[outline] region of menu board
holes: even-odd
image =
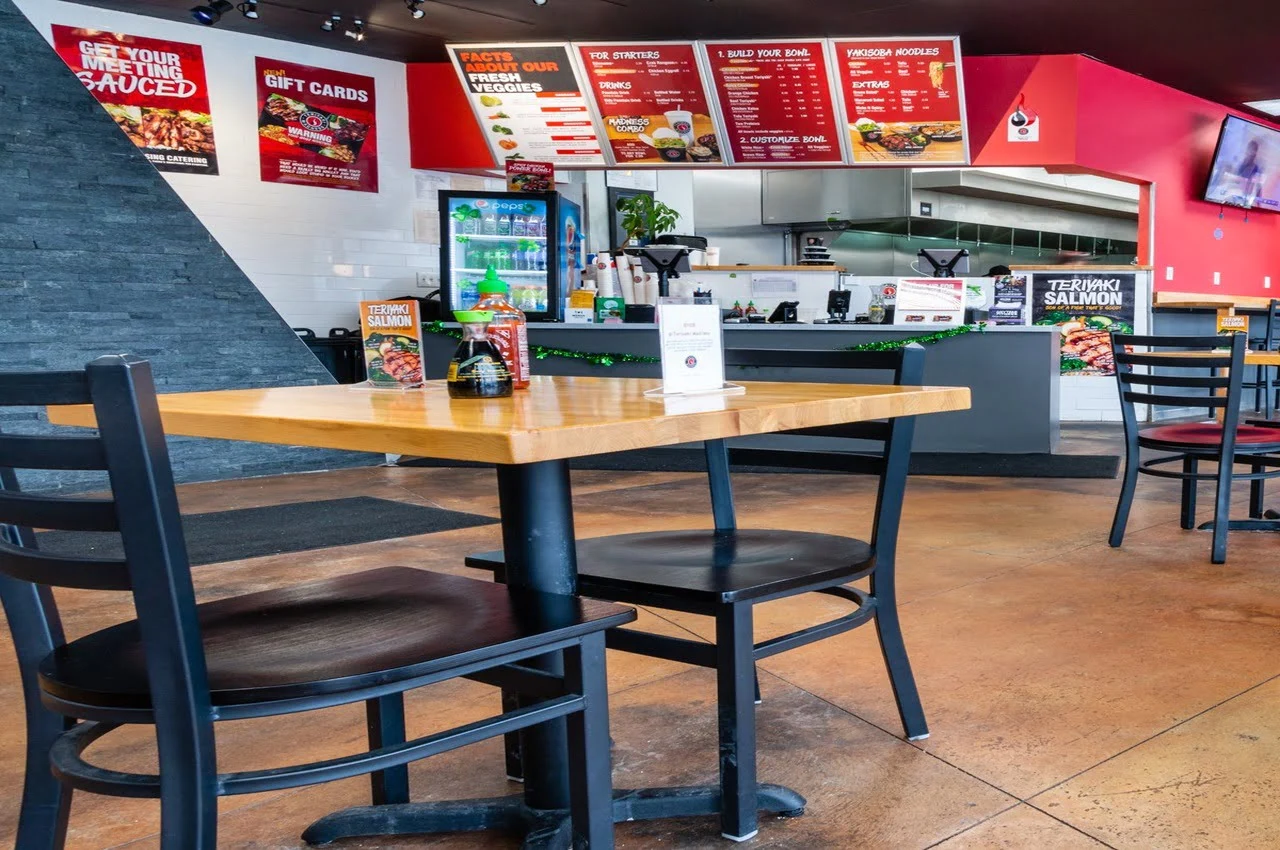
[[[853,164],[908,165],[918,163],[967,165],[968,159],[958,38],[877,39],[833,39],[833,61],[841,102],[841,114],[849,139]]]
[[[598,112],[602,117],[610,152],[617,166],[721,164],[720,146],[693,43],[634,43],[630,44],[610,43],[575,44]]]
[[[563,165],[587,166],[606,164],[590,109],[586,89],[575,70],[568,46],[563,44],[451,45],[447,48],[497,163],[510,159],[529,159]]]
[[[796,40],[699,43],[725,129],[724,150],[733,164],[783,166],[843,164],[841,139],[823,40]]]
[[[202,51],[199,45],[56,25],[52,27],[54,49],[152,165],[161,171],[217,175],[218,169]]]
[[[367,192],[378,192],[378,176],[375,131],[375,80],[369,77],[256,56],[260,176],[263,182],[299,184]]]

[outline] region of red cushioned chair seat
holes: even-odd
[[[1188,423],[1163,426],[1141,431],[1139,436],[1144,439],[1187,445],[1218,445],[1222,441],[1222,426],[1212,423]],[[1245,425],[1237,429],[1237,444],[1253,446],[1261,444],[1274,444],[1280,446],[1280,428],[1275,428]]]

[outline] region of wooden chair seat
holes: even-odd
[[[1221,446],[1223,436],[1222,426],[1215,423],[1185,423],[1160,426],[1140,431],[1139,436],[1142,441],[1149,443],[1166,443],[1172,446],[1209,448]],[[1241,425],[1236,432],[1236,447],[1247,447],[1251,450],[1266,449],[1280,449],[1280,436],[1276,429],[1251,425]]]
[[[659,594],[706,605],[731,604],[838,582],[850,582],[869,573],[876,563],[870,544],[850,537],[786,530],[744,529],[718,531],[708,529],[635,533],[579,540],[576,546],[581,594],[611,599],[616,595]],[[503,567],[503,553],[498,551],[469,556],[466,565],[498,571]]]
[[[404,567],[388,567],[200,604],[196,608],[207,659],[212,704],[222,706],[306,697],[405,681],[630,622],[634,612],[609,603],[513,590],[487,582]],[[40,665],[41,688],[62,700],[100,707],[150,708],[142,640],[136,619],[99,631],[59,647]],[[535,622],[519,611],[537,610],[545,617]]]

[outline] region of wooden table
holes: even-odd
[[[705,396],[654,401],[642,393],[659,385],[656,380],[535,376],[529,389],[504,400],[450,400],[443,382],[431,382],[422,390],[374,390],[362,385],[274,388],[160,395],[159,409],[167,434],[411,455],[497,464],[503,542],[510,584],[558,594],[575,594],[577,574],[568,459],[603,453],[969,408],[969,388],[922,388],[873,385],[753,382],[743,396]],[[307,830],[306,839],[322,843],[353,835],[412,834],[526,825],[533,836],[564,819],[569,800],[565,727],[562,720],[526,730],[522,744],[526,768],[524,796],[446,804],[408,803],[351,809],[327,816]],[[717,813],[719,788],[620,791],[614,812],[624,820]],[[85,407],[51,407],[48,418],[55,424],[93,426],[92,411]],[[543,658],[541,668],[560,674],[560,657]]]

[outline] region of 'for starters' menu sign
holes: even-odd
[[[908,165],[913,162],[962,165],[968,163],[958,38],[876,39],[837,39],[832,41],[834,69],[838,80],[842,117],[849,137],[852,161],[856,164]]]
[[[567,44],[536,44],[502,45],[484,44],[480,45],[451,45],[447,47],[478,121],[497,162],[512,159],[529,159],[563,165],[605,165],[605,161],[589,107],[586,87],[577,75]]]
[[[693,43],[591,43],[575,44],[605,130],[612,158],[617,166],[715,164],[722,163],[719,141]]]
[[[822,39],[736,42],[720,41],[700,43],[726,132],[725,145],[733,164],[790,165],[831,165],[843,163],[841,140]]]

